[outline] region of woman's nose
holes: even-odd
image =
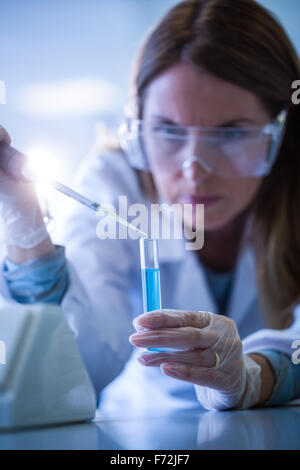
[[[206,179],[212,174],[212,170],[211,169],[206,163],[206,162],[197,157],[192,157],[189,159],[187,159],[183,162],[182,167],[182,172],[185,178],[190,180],[199,181]]]
[[[212,174],[212,170],[206,162],[201,156],[206,151],[205,144],[202,139],[197,136],[191,135],[193,136],[189,136],[185,150],[185,155],[186,157],[182,165],[182,171],[185,178],[190,179],[196,181],[200,181],[207,178]]]

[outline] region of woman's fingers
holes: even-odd
[[[11,143],[11,139],[9,135],[5,129],[4,127],[0,126],[0,142],[3,141],[7,143],[8,144],[10,144]]]
[[[215,344],[217,340],[216,333],[208,330],[204,331],[198,328],[190,327],[183,327],[179,328],[164,328],[157,330],[146,330],[140,331],[130,336],[129,340],[135,347],[144,347],[148,348],[155,347],[175,347],[185,349],[191,349],[198,348],[203,349],[211,347]]]
[[[186,364],[176,363],[172,363],[168,362],[166,363],[162,363],[160,367],[162,372],[167,375],[177,379],[182,380],[186,382],[190,382],[195,385],[199,385],[214,388],[218,388],[218,382],[222,382],[222,377],[223,373],[219,371],[217,375],[219,379],[216,379],[216,368],[212,367],[202,367]]]
[[[206,350],[196,349],[198,350],[186,351],[182,351],[169,353],[157,352],[156,353],[144,352],[137,357],[137,359],[143,366],[157,367],[166,362],[171,363],[180,363],[204,367],[214,367],[216,363],[216,356],[214,352],[210,350]]]
[[[210,321],[210,313],[204,311],[200,312],[180,310],[166,310],[158,310],[148,313],[143,314],[139,316],[134,319],[133,324],[137,330],[144,328],[150,329],[169,328],[184,327],[189,326],[202,329],[209,325]]]

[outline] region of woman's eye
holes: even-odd
[[[224,139],[224,141],[233,141],[248,138],[246,137],[250,137],[250,133],[249,130],[244,129],[240,128],[240,129],[233,130],[227,131],[229,130],[220,131],[219,136],[219,137]]]
[[[157,125],[152,128],[152,132],[156,133],[154,134],[159,134],[163,136],[170,137],[181,137],[186,135],[186,132],[182,129],[176,127],[166,126],[168,127],[164,126]]]

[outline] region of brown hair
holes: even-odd
[[[148,36],[140,49],[135,68],[133,83],[133,92],[136,99],[138,115],[142,116],[145,93],[150,82],[162,72],[176,63],[183,62],[203,68],[214,75],[248,90],[254,93],[273,117],[284,108],[288,108],[288,117],[285,136],[271,174],[265,178],[252,206],[254,243],[256,254],[260,300],[263,313],[269,326],[280,328],[285,327],[286,313],[291,314],[293,308],[300,298],[300,227],[299,218],[300,196],[300,107],[293,106],[291,102],[292,89],[291,85],[293,81],[300,78],[300,68],[299,59],[285,31],[275,18],[263,7],[253,0],[185,0],[171,9]]]

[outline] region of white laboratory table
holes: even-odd
[[[104,416],[98,412],[94,420],[89,422],[44,428],[39,428],[7,432],[0,431],[0,449],[13,450],[116,450],[155,450],[159,449],[170,450],[184,449],[189,450],[195,449],[218,450],[300,450],[300,409],[299,405],[276,408],[262,408],[249,410],[223,411],[218,412],[201,410],[184,410],[172,413],[157,412],[157,414],[143,415]]]

